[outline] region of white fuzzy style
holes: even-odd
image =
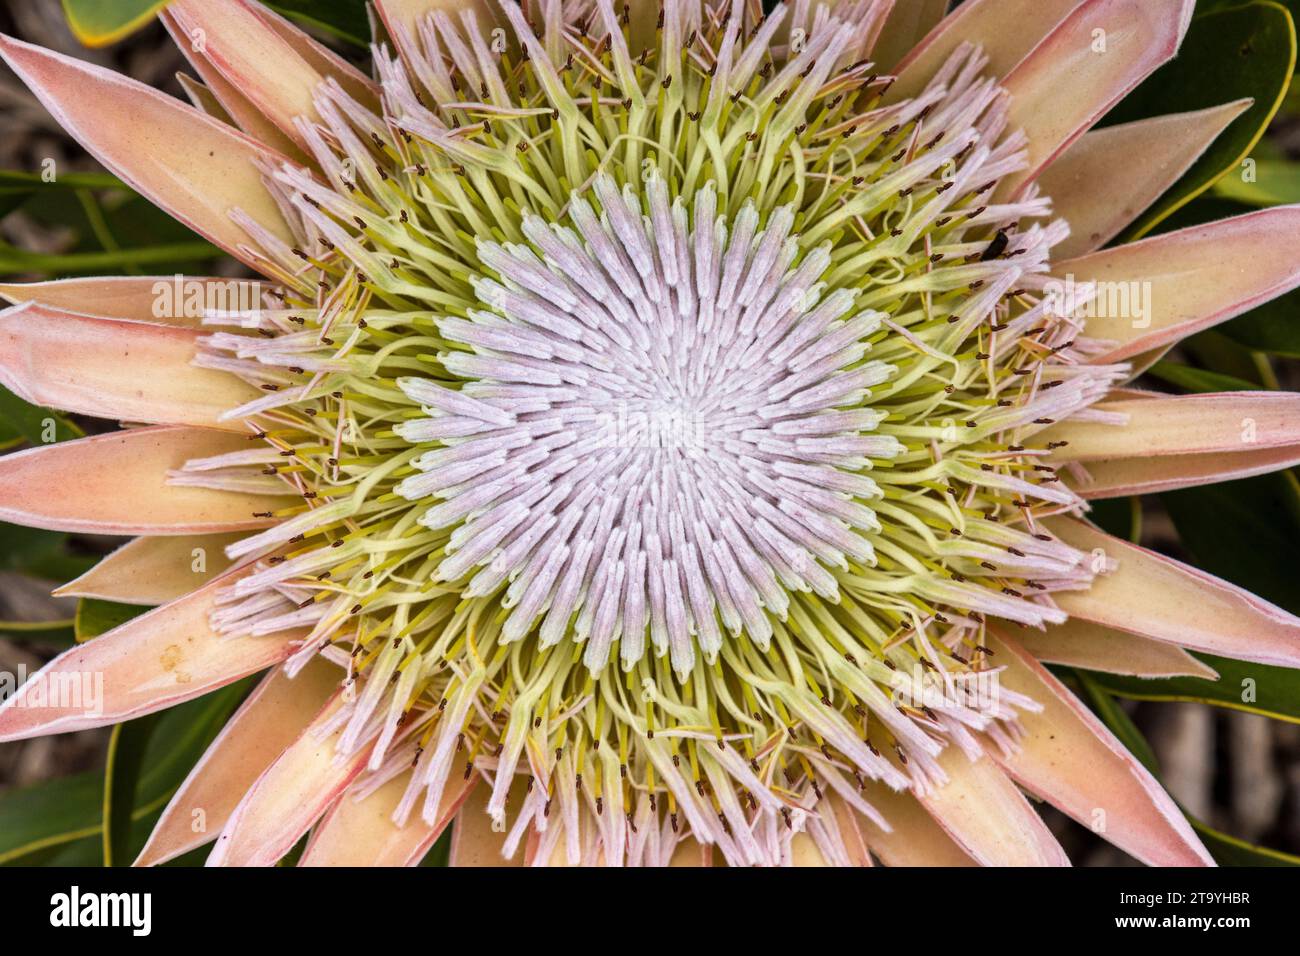
[[[445,444],[415,460],[422,474],[404,479],[395,490],[410,499],[437,499],[419,520],[433,530],[457,525],[436,575],[445,581],[468,579],[465,596],[486,596],[506,584],[504,638],[518,641],[539,624],[542,647],[561,641],[571,620],[589,669],[603,668],[617,639],[625,667],[642,658],[646,622],[652,641],[682,675],[693,668],[695,641],[711,662],[725,638],[716,621],[765,647],[773,632],[766,610],[784,618],[788,589],[838,596],[829,566],[872,565],[875,552],[865,535],[880,530],[874,512],[859,501],[880,494],[863,469],[902,450],[896,438],[871,434],[882,415],[860,407],[870,388],[889,379],[893,366],[863,359],[884,315],[855,308],[853,291],[841,289],[823,297],[820,280],[831,259],[823,246],[798,259],[791,208],[778,208],[764,224],[750,203],[728,224],[712,187],[697,192],[691,213],[656,174],[644,186],[645,203],[602,173],[591,189],[604,211],[599,217],[585,196],[571,198],[567,226],[528,217],[523,228],[532,245],[480,242],[479,257],[497,276],[475,282],[484,309],[436,322],[445,337],[469,348],[442,355],[443,365],[466,384],[405,377],[398,385],[431,416],[397,426],[404,439]]]

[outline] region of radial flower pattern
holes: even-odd
[[[465,4],[384,0],[372,80],[269,12],[243,0],[176,0],[163,16],[201,76],[195,111],[84,64],[5,38],[0,52],[68,128],[124,179],[264,276],[259,298],[159,317],[153,280],[104,279],[3,287],[16,306],[0,316],[0,379],[33,402],[150,425],[0,458],[4,518],[42,526],[142,536],[62,592],[163,605],[53,662],[30,686],[64,671],[102,671],[109,695],[103,715],[25,706],[26,689],[0,709],[0,740],[124,720],[272,667],[173,800],[140,862],[161,862],[217,836],[211,863],[273,864],[311,829],[305,864],[415,863],[454,817],[453,862],[851,864],[1067,862],[1021,789],[1087,821],[1106,811],[1108,838],[1147,863],[1205,864],[1210,859],[1165,792],[1038,661],[1159,676],[1205,672],[1180,646],[1300,667],[1300,621],[1247,593],[1106,536],[1085,522],[1086,500],[1260,472],[1300,461],[1300,429],[1291,396],[1231,394],[1208,419],[1190,403],[1124,388],[1152,352],[1300,283],[1297,263],[1261,262],[1254,248],[1296,240],[1300,217],[1288,208],[1092,253],[1124,226],[1109,210],[1152,198],[1149,175],[1108,182],[1103,205],[1054,167],[1097,155],[1092,122],[1178,48],[1191,0],[1040,2],[1013,25],[1014,3],[970,0],[921,39],[885,0],[758,7],[738,2]],[[1175,136],[1167,187],[1236,115],[1234,106],[1151,121]],[[1093,305],[1115,281],[1154,288],[1144,322],[1121,322]],[[172,567],[191,546],[222,548],[231,566],[203,583]],[[1038,180],[1057,182],[1090,235],[1074,237]],[[1233,437],[1243,414],[1267,423],[1248,449]],[[189,812],[202,805],[221,833],[190,833]],[[1098,22],[1114,40],[1104,59],[1088,46]],[[921,41],[899,64],[872,57]]]

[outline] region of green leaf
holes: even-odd
[[[1300,613],[1300,590],[1293,570],[1300,555],[1300,485],[1293,471],[1285,470],[1249,478],[1166,492],[1160,498],[1196,566],[1295,613]],[[1195,392],[1234,390],[1250,385],[1221,375],[1162,362],[1151,368],[1153,374]]]
[[[84,436],[84,430],[58,412],[28,403],[0,385],[0,419],[17,435],[34,445],[46,444],[52,441],[63,441]]]
[[[1300,202],[1300,164],[1284,160],[1255,160],[1251,182],[1245,180],[1242,175],[1226,175],[1214,185],[1214,194],[1219,197],[1253,206],[1265,207]]]
[[[94,565],[96,558],[68,554],[68,534],[4,523],[0,523],[0,571],[11,571],[48,580],[65,581],[78,576]]]
[[[147,607],[123,604],[94,598],[81,598],[78,603],[75,618],[76,641],[82,642],[98,636],[151,609]]]
[[[162,7],[166,5],[167,0],[62,0],[64,14],[73,33],[80,42],[89,47],[100,47],[114,43],[148,24]]]
[[[145,266],[162,274],[191,271],[196,263],[221,257],[221,251],[136,193],[124,188],[100,189],[92,195],[88,186],[73,189],[47,188],[40,195],[40,201],[28,203],[24,213],[41,224],[68,234],[72,238],[57,253],[37,254],[0,243],[0,272],[33,272],[59,276],[100,274],[106,271],[135,269]],[[60,181],[69,181],[72,174],[64,174]]]
[[[1181,349],[1191,357],[1195,363],[1220,376],[1249,383],[1252,390],[1275,387],[1275,376],[1265,356],[1238,343],[1228,335],[1230,323],[1195,334],[1181,343]]]
[[[1300,485],[1291,471],[1281,471],[1255,477],[1162,493],[1161,499],[1196,567],[1232,582],[1293,613],[1300,613],[1300,593],[1295,570],[1300,559]]]
[[[33,622],[0,621],[0,636],[21,643],[66,647],[75,643],[75,630],[71,619]]]
[[[99,773],[84,773],[0,793],[0,864],[28,861],[34,857],[80,839],[97,836],[101,831],[102,810],[100,803],[102,781]]]
[[[1254,845],[1211,828],[1198,820],[1189,817],[1189,821],[1217,863],[1222,866],[1277,867],[1300,866],[1300,857],[1280,851]]]
[[[52,176],[28,171],[0,169],[0,188],[39,190],[44,188],[97,189],[110,189],[131,190],[122,180],[112,174],[100,172],[75,172],[59,173],[55,166]]]
[[[1181,178],[1128,229],[1120,241],[1129,241],[1146,234],[1165,218],[1209,188],[1224,174],[1238,166],[1259,140],[1287,93],[1296,61],[1296,37],[1290,13],[1277,3],[1260,0],[1240,6],[1200,12],[1193,20],[1178,56],[1155,72],[1105,117],[1104,126],[1173,113],[1204,109],[1249,96],[1255,103],[1231,124]]]
[[[1193,677],[1146,679],[1090,671],[1088,676],[1108,693],[1134,700],[1196,702],[1270,717],[1300,724],[1300,670],[1229,659],[1201,653],[1193,654],[1219,673],[1220,679],[1216,681]]]
[[[102,773],[90,772],[0,793],[0,864],[30,864],[52,859],[54,853],[85,851],[68,849],[80,841],[87,841],[95,852],[89,863],[100,863],[103,813],[104,781]],[[131,817],[134,824],[123,860],[130,862],[143,846],[151,824],[250,689],[255,678],[249,678],[158,714],[158,722],[146,746]]]
[[[0,273],[38,272],[47,274],[64,273],[86,273],[145,265],[158,267],[162,264],[189,264],[212,258],[222,254],[218,248],[204,241],[170,244],[79,253],[34,253],[12,247],[0,246]]]
[[[104,776],[103,806],[102,817],[108,824],[102,828],[103,866],[108,867],[130,865],[128,855],[131,842],[131,831],[138,785],[148,743],[162,716],[156,712],[114,726],[110,739]]]
[[[364,49],[370,42],[370,29],[365,0],[268,0],[267,6],[294,20],[309,27],[316,27],[342,40]]]
[[[1175,386],[1191,392],[1244,391],[1258,390],[1258,386],[1254,383],[1226,375],[1162,360],[1148,369],[1147,373]]]

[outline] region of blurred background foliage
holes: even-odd
[[[1300,672],[1206,657],[1222,679],[1143,680],[1067,670],[1060,674],[1175,795],[1221,864],[1300,865]],[[1201,0],[1179,58],[1159,70],[1103,121],[1108,124],[1213,106],[1247,96],[1254,101],[1204,156],[1117,241],[1127,241],[1276,204],[1300,203],[1300,88],[1295,81],[1297,0]],[[250,688],[250,679],[167,711],[106,729],[0,746],[0,863],[14,865],[129,865],[167,801]],[[242,268],[96,166],[7,71],[0,74],[0,277],[28,281],[98,273],[238,275]],[[1093,517],[1109,530],[1190,562],[1300,614],[1300,486],[1292,470],[1241,481],[1100,504]],[[93,638],[146,609],[99,601],[50,599],[50,587],[85,571],[122,541],[0,525],[0,672],[31,672],[64,647]],[[155,21],[160,0],[64,0],[54,3],[12,4],[0,14],[2,31],[112,68],[184,98],[175,76],[185,63]],[[1154,364],[1140,384],[1175,392],[1300,388],[1300,295],[1298,290],[1190,340]],[[366,63],[371,24],[364,0],[286,0],[268,3],[362,66]],[[0,450],[77,437],[106,424],[33,407],[0,387]],[[1133,861],[1052,810],[1043,811],[1074,859],[1091,864],[1125,864]],[[1258,699],[1243,705],[1240,682],[1249,677],[1258,687]],[[445,839],[426,859],[426,866],[445,861]],[[201,863],[206,847],[174,864]]]

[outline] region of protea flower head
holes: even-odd
[[[162,606],[57,658],[0,710],[0,740],[117,723],[269,670],[174,798],[141,860],[156,863],[217,837],[212,863],[272,864],[311,829],[303,863],[411,864],[454,819],[453,863],[525,860],[538,864],[1049,863],[1068,862],[1023,792],[1048,800],[1148,864],[1205,864],[1210,858],[1164,790],[1042,664],[1050,661],[1149,677],[1209,673],[1186,649],[1300,667],[1300,620],[1229,584],[1105,534],[1086,521],[1089,501],[1263,472],[1300,462],[1297,399],[1272,392],[1170,398],[1125,385],[1175,341],[1299,284],[1300,213],[1286,207],[1098,251],[1187,168],[1243,104],[1087,132],[1112,105],[1178,50],[1192,0],[968,0],[908,52],[909,4],[800,0],[767,13],[742,0],[463,2],[381,0],[373,78],[362,75],[277,16],[245,0],[175,0],[163,16],[200,76],[195,109],[85,63],[5,38],[0,53],[70,132],[125,181],[261,275],[257,296],[218,301],[224,280],[115,277],[5,286],[0,378],[31,402],[131,423],[131,427],[0,458],[4,519],[41,527],[140,536],[60,592]],[[104,675],[103,712],[30,705],[41,682],[82,670]],[[195,547],[226,555],[202,574],[190,570]]]

